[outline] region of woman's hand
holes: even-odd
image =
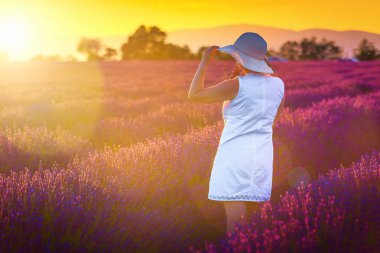
[[[207,62],[211,60],[214,56],[216,52],[216,50],[220,47],[218,46],[210,46],[210,47],[205,50],[204,50],[202,58],[202,61],[207,61]]]

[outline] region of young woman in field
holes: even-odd
[[[273,149],[272,134],[273,126],[279,117],[284,105],[284,95],[285,89],[283,81],[278,77],[271,75],[275,73],[266,58],[267,50],[267,45],[264,39],[256,33],[246,32],[239,37],[234,44],[223,47],[212,46],[204,51],[202,59],[193,79],[188,94],[188,99],[198,102],[207,103],[223,102],[222,110],[224,122],[224,128],[219,143],[218,149],[215,156],[210,178],[208,199],[223,202],[227,219],[226,234],[233,233],[235,224],[248,219],[247,215],[253,214],[253,210],[258,210],[259,202],[269,201],[271,196],[273,168]],[[227,53],[233,57],[236,61],[235,69],[229,78],[211,87],[204,88],[204,78],[208,64],[215,54],[216,50]]]

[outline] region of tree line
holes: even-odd
[[[203,46],[198,49],[196,53],[192,53],[188,45],[181,46],[165,42],[167,34],[158,27],[154,26],[148,27],[141,25],[133,34],[129,36],[126,42],[122,44],[120,51],[121,55],[120,60],[142,59],[146,60],[167,59],[200,59],[207,46]],[[287,41],[282,45],[278,51],[268,50],[268,56],[278,56],[290,60],[332,60],[342,58],[342,48],[335,44],[335,42],[324,38],[319,42],[314,35],[312,38],[304,38],[300,41]],[[77,48],[79,52],[84,53],[89,61],[94,60],[116,60],[117,54],[117,50],[105,47],[102,53],[102,44],[100,40],[94,39],[82,39]],[[380,51],[374,45],[366,39],[363,39],[354,51],[354,56],[360,60],[371,60],[380,59]],[[217,51],[215,58],[219,60],[230,60],[231,56]]]
[[[128,37],[126,42],[121,45],[120,50],[120,60],[129,60],[138,59],[145,60],[186,59],[198,59],[199,55],[192,53],[188,45],[181,46],[171,43],[165,43],[167,33],[156,26],[147,27],[142,24],[133,34]],[[118,53],[116,49],[105,47],[99,39],[92,39],[82,38],[78,44],[77,51],[86,55],[88,61],[99,60],[116,60]]]
[[[145,25],[141,25],[133,34],[128,37],[118,50],[104,45],[99,39],[83,38],[78,42],[77,51],[85,55],[88,61],[103,61],[126,60],[176,60],[201,59],[203,52],[208,46],[202,46],[194,54],[190,49],[188,45],[181,46],[171,43],[166,42],[167,33],[163,31],[157,26],[146,27]],[[336,42],[322,38],[319,42],[314,35],[312,38],[304,38],[299,41],[285,41],[278,51],[272,50],[268,50],[268,56],[282,57],[288,60],[332,60],[342,58],[342,48],[334,43]],[[367,61],[380,59],[380,52],[373,43],[364,38],[354,50],[354,57],[362,61]],[[215,56],[216,60],[230,60],[233,58],[226,53],[217,52]],[[59,55],[43,57],[45,56],[38,55],[31,60],[59,60]],[[68,56],[66,60],[75,60],[72,56]]]
[[[317,42],[316,36],[312,36],[311,38],[303,38],[300,42],[296,41],[286,41],[280,48],[278,52],[271,50],[268,53],[268,55],[273,56],[277,56],[285,58],[289,60],[333,60],[342,58],[342,48],[336,45],[334,41],[328,40],[324,38]],[[380,51],[375,47],[373,43],[364,38],[354,50],[353,53],[354,57],[362,61],[367,61],[380,59]]]

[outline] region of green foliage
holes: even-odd
[[[82,53],[87,54],[87,60],[90,61],[96,61],[101,59],[101,57],[99,55],[99,53],[102,48],[102,44],[100,40],[96,39],[92,39],[82,38],[78,45],[77,50]]]
[[[359,44],[357,48],[355,49],[354,50],[355,57],[360,60],[364,61],[368,61],[373,60],[380,59],[380,51],[375,47],[373,43],[364,38]]]
[[[186,45],[182,47],[171,43],[165,43],[166,36],[167,36],[166,32],[162,31],[156,26],[146,27],[145,25],[141,25],[130,37],[129,35],[127,42],[123,43],[121,47],[122,60],[135,59],[144,59],[148,60],[165,59],[192,59],[196,56],[192,54],[189,47]]]
[[[117,51],[113,48],[107,47],[98,39],[92,39],[82,38],[78,45],[77,49],[78,51],[87,55],[87,61],[115,60],[117,55]],[[101,53],[104,49],[105,51],[103,54]]]
[[[335,45],[335,41],[330,41],[324,38],[319,42],[316,41],[316,37],[314,36],[310,38],[303,38],[300,42],[294,41],[288,41],[283,44],[280,49],[279,55],[290,60],[329,60],[336,59],[341,57],[342,50],[339,46]]]
[[[301,52],[300,59],[303,60],[327,60],[340,58],[342,51],[342,49],[338,46],[336,46],[334,41],[328,41],[327,39],[323,38],[322,39],[319,43],[316,41],[316,37],[313,36],[311,39],[305,38],[301,41],[300,45],[301,47]]]
[[[103,59],[106,60],[115,60],[115,59],[117,55],[117,51],[115,49],[108,47],[107,46],[105,54],[103,55]]]
[[[279,54],[283,57],[289,60],[298,60],[299,58],[300,52],[300,48],[298,42],[294,41],[287,41],[281,46]]]

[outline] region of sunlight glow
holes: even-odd
[[[21,17],[13,16],[8,16],[0,19],[0,51],[9,54],[12,58],[16,59],[22,57],[24,52],[28,45],[30,38],[30,32],[31,30],[27,21]]]

